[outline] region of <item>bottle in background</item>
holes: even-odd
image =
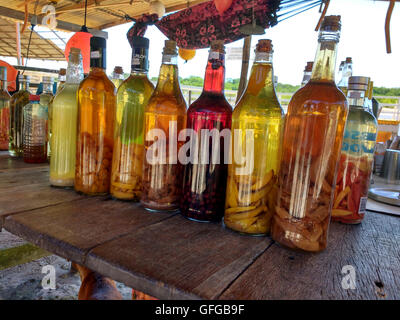
[[[2,66],[0,68],[0,80],[1,84],[0,91],[0,150],[8,150],[9,146],[10,122],[10,103],[11,97],[8,92],[7,87],[7,68]]]
[[[278,203],[272,220],[271,233],[274,240],[290,248],[316,252],[323,250],[327,244],[327,236],[330,219],[332,204],[345,124],[348,111],[347,101],[341,90],[337,88],[334,78],[335,74],[336,53],[341,29],[340,16],[326,16],[322,23],[318,40],[318,47],[310,81],[293,95],[288,107],[283,138],[281,167],[279,177],[279,184]]]
[[[9,148],[9,154],[13,157],[22,157],[23,153],[22,141],[23,137],[23,107],[29,103],[29,85],[30,77],[25,75],[25,76],[20,74],[18,78],[20,85],[20,90],[14,93],[11,98],[10,107],[10,125]]]
[[[60,68],[58,77],[57,90],[56,94],[61,91],[62,88],[66,81],[66,76],[67,70],[64,68]]]
[[[272,57],[273,53],[271,40],[259,40],[255,52],[255,57],[247,87],[235,108],[232,115],[231,145],[232,163],[228,165],[228,177],[225,207],[224,224],[231,229],[242,233],[256,235],[264,235],[269,232],[271,217],[275,211],[277,192],[276,182],[280,164],[280,153],[281,141],[284,118],[284,113],[275,92],[273,81],[273,72]]]
[[[148,78],[148,59],[149,39],[142,37],[133,37],[132,42],[132,51],[131,74],[120,86],[117,93],[117,104],[114,137],[114,146],[112,168],[110,194],[117,199],[139,201],[141,195],[142,183],[142,176],[144,149],[144,111],[154,90],[154,86]]]
[[[106,39],[94,36],[90,38],[91,56],[90,62],[91,70],[89,74],[80,84],[78,91],[78,113],[76,162],[75,183],[75,190],[85,194],[92,195],[107,194],[110,188],[111,168],[113,146],[114,124],[116,101],[115,86],[109,79],[105,73],[106,65]]]
[[[123,68],[120,66],[115,66],[114,70],[112,74],[111,80],[115,86],[118,91],[118,89],[119,87],[125,79],[124,80],[124,75]]]
[[[40,103],[41,96],[36,95],[30,95],[30,101],[23,109],[23,160],[27,163],[42,163],[47,162],[47,147],[48,143],[47,139],[48,135],[48,105]]]
[[[374,114],[373,109],[373,103],[372,99],[373,93],[373,81],[369,78],[367,89],[365,93],[364,106],[365,110],[366,110],[372,114]]]
[[[339,81],[337,85],[342,92],[347,96],[347,93],[348,81],[350,77],[351,75],[352,77],[352,58],[348,56],[344,62],[343,66],[341,79]]]
[[[219,221],[223,218],[227,180],[227,173],[229,158],[229,146],[232,115],[232,108],[224,96],[225,68],[225,50],[223,41],[212,41],[206,68],[203,91],[198,99],[189,106],[187,120],[187,128],[192,130],[196,138],[191,138],[190,156],[184,168],[183,191],[180,208],[182,215],[190,219],[198,221]]]
[[[311,61],[312,62],[307,62],[306,66],[305,66],[303,78],[301,83],[301,87],[304,87],[308,82],[310,80],[313,66],[313,62]]]
[[[357,224],[361,222],[365,214],[370,178],[372,172],[377,131],[377,122],[373,114],[369,112],[365,105],[365,100],[368,90],[370,81],[368,77],[358,77],[349,77],[348,95],[347,97],[349,104],[349,113],[347,119],[340,160],[336,184],[333,208],[332,213],[332,220],[350,224]]]
[[[145,118],[144,139],[145,151],[143,169],[141,203],[147,210],[166,211],[174,211],[178,209],[181,192],[182,182],[181,165],[178,160],[178,153],[183,142],[178,141],[178,136],[181,130],[185,128],[186,120],[186,109],[187,107],[180,88],[178,75],[177,56],[178,54],[175,41],[166,40],[163,52],[162,63],[158,80],[156,87],[145,109]]]
[[[74,185],[76,154],[77,126],[77,115],[78,111],[77,92],[79,85],[83,78],[83,73],[82,58],[80,49],[74,48],[70,48],[69,59],[66,77],[66,81],[55,97],[52,104],[53,113],[52,126],[52,132],[50,144],[52,151],[52,155],[50,159],[50,183],[52,186],[65,187],[71,187]]]
[[[43,90],[41,94],[40,95],[40,104],[48,109],[48,131],[47,129],[48,136],[47,138],[48,144],[47,148],[48,158],[50,160],[51,153],[50,146],[50,140],[52,132],[52,108],[53,92],[54,79],[51,77],[44,76],[42,79],[43,86]]]

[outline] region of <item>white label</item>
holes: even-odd
[[[219,52],[217,52],[211,51],[209,55],[209,60],[214,59],[218,60],[219,58],[220,60],[220,56]]]
[[[367,200],[369,198],[365,197],[361,197],[360,199],[360,203],[358,213],[361,214],[365,214],[366,210]]]
[[[100,52],[98,51],[92,51],[90,56],[92,57],[90,58],[100,58]]]

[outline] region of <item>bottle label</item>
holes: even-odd
[[[101,48],[97,50],[92,50],[90,54],[90,66],[92,67],[96,67],[106,69],[106,50],[105,48]]]
[[[362,154],[364,153],[373,154],[374,152],[376,137],[376,132],[361,132],[357,130],[353,130],[349,129],[351,130],[346,130],[344,136],[342,146],[342,151],[349,152],[353,154]]]
[[[360,200],[359,208],[358,213],[361,214],[365,214],[366,212],[366,207],[368,198],[366,197],[361,197]]]
[[[97,59],[101,57],[100,51],[92,51],[90,57],[94,59]]]
[[[149,66],[148,59],[148,48],[133,48],[132,52],[131,69],[133,70],[148,71]]]

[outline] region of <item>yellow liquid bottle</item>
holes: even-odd
[[[52,153],[50,160],[50,184],[54,186],[63,187],[73,187],[75,174],[76,149],[77,129],[77,115],[78,111],[77,92],[80,83],[83,78],[83,74],[82,59],[80,49],[71,48],[67,73],[67,80],[56,95],[52,103],[52,126],[53,130],[50,142]]]
[[[144,140],[145,150],[142,181],[142,190],[141,203],[146,209],[160,211],[174,211],[178,208],[181,195],[182,183],[182,167],[177,158],[179,149],[183,142],[178,142],[178,134],[186,125],[186,103],[184,99],[179,85],[177,61],[177,51],[175,41],[171,41],[167,40],[164,47],[163,58],[158,81],[156,88],[145,109],[145,119]],[[151,135],[159,133],[164,136],[158,138],[161,152],[164,156],[163,159],[148,161],[153,150],[154,150],[156,138]],[[173,131],[175,131],[175,137]]]
[[[105,56],[106,42],[105,38],[95,37],[91,37],[91,70],[89,74],[80,84],[78,91],[78,115],[76,163],[75,180],[74,186],[76,191],[90,195],[108,194],[110,187],[113,146],[114,128],[114,123],[116,104],[115,85],[110,81],[105,72],[106,66]]]
[[[271,218],[275,210],[275,202],[277,195],[277,188],[276,184],[280,163],[280,152],[281,138],[284,120],[284,113],[276,95],[273,82],[272,51],[272,45],[270,40],[259,40],[256,50],[256,57],[252,69],[248,85],[233,112],[232,119],[231,151],[232,163],[228,167],[228,175],[226,203],[224,222],[227,227],[242,233],[257,235],[263,235],[269,232]]]

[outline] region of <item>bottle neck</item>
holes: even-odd
[[[177,55],[163,55],[162,62],[160,69],[159,77],[155,91],[159,93],[163,92],[168,95],[173,95],[174,93],[170,88],[179,88],[178,68],[177,65]]]
[[[51,93],[52,95],[53,91],[53,83],[43,83],[43,93]]]
[[[274,77],[272,61],[272,53],[260,52],[256,52],[256,56],[251,72],[249,80],[247,87],[247,92],[253,95],[260,95],[272,98],[276,96],[274,82]]]
[[[317,52],[313,66],[311,78],[312,81],[335,81],[335,67],[337,52],[337,45],[339,41],[339,32],[333,32],[321,31],[319,36]]]
[[[70,57],[67,69],[66,76],[66,83],[71,84],[78,84],[82,81],[83,77],[83,69],[82,58],[80,54],[72,57]]]
[[[308,82],[311,78],[312,72],[310,71],[305,71],[303,77],[301,84],[302,87],[308,83]]]
[[[349,89],[347,95],[347,97],[350,108],[363,108],[366,96],[365,95],[366,92],[362,90],[353,90]]]
[[[8,91],[7,85],[7,81],[5,80],[1,80],[1,89],[4,91]]]
[[[347,88],[349,79],[352,75],[352,63],[345,63],[342,70],[341,74],[341,78],[338,83],[338,86],[342,87]]]
[[[224,67],[225,59],[225,55],[222,53],[214,51],[210,51],[210,52],[206,69],[204,83],[203,92],[211,93],[212,94],[223,95],[224,91],[225,73],[225,65]]]
[[[149,68],[148,55],[148,48],[142,47],[133,47],[132,51],[131,68],[131,74],[132,74],[136,72],[142,73],[146,73],[147,74]]]
[[[21,83],[21,90],[23,90],[28,91],[29,89],[29,82],[23,81]]]

